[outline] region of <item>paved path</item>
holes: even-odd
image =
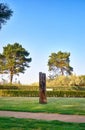
[[[37,113],[25,112],[21,112],[7,111],[0,111],[0,117],[8,117],[23,118],[35,119],[44,120],[58,120],[66,122],[72,122],[85,123],[85,116],[75,115],[69,115],[59,114],[45,113]]]

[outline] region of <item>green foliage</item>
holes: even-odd
[[[56,78],[51,80],[52,79],[48,79],[46,84],[47,84],[48,87],[53,87],[57,89],[60,87],[61,90],[71,90],[76,89],[76,90],[80,89],[81,90],[85,90],[85,86],[84,88],[85,84],[85,80],[82,76],[78,76],[74,75],[66,76],[60,75],[62,76],[57,76]]]
[[[39,97],[39,91],[34,91],[20,90],[13,90],[9,89],[11,90],[0,90],[0,96],[4,96],[15,97]],[[71,91],[47,91],[47,97],[85,97],[85,91],[73,91],[69,90]]]
[[[9,73],[10,75],[10,83],[12,83],[13,78],[14,74],[18,74],[17,75],[20,73],[24,73],[27,66],[28,67],[29,67],[29,63],[30,63],[32,59],[30,58],[28,58],[28,57],[30,53],[23,48],[22,45],[21,45],[18,43],[14,43],[13,45],[11,44],[6,45],[8,46],[3,47],[3,52],[4,53],[0,54],[0,64],[1,62],[0,68],[0,72],[3,73]]]
[[[9,20],[13,13],[14,12],[10,9],[9,8],[7,4],[1,3],[0,4],[0,30],[2,26],[2,24],[5,24],[7,20]]]
[[[71,91],[49,91],[47,92],[47,96],[52,97],[85,97],[85,91],[73,91],[69,90]]]
[[[34,91],[38,91],[39,90],[39,86],[33,85],[20,85],[17,87],[21,90]]]
[[[39,90],[39,86],[28,85],[14,84],[0,84],[0,89],[8,89],[6,90],[10,89],[13,90],[11,89],[16,89],[17,91],[17,89],[21,90],[34,91],[38,91]]]
[[[14,97],[38,97],[39,96],[39,92],[38,91],[34,91],[20,90],[0,90],[0,92],[1,96],[5,96]]]
[[[69,56],[70,58],[70,53],[64,52],[59,51],[58,53],[52,53],[49,57],[48,63],[49,69],[50,72],[54,72],[53,73],[51,78],[57,76],[55,75],[59,75],[70,74],[68,75],[72,74],[73,68],[69,65],[70,61]]]
[[[18,85],[8,84],[2,84],[4,85],[0,84],[0,89],[8,89],[6,90],[11,89],[19,89],[19,86]]]

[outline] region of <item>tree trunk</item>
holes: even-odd
[[[12,84],[13,78],[13,73],[11,69],[10,74],[10,84]]]
[[[64,72],[62,68],[61,67],[61,72],[63,76],[64,74]]]

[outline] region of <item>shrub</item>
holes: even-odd
[[[54,79],[48,79],[47,82],[47,86],[50,87],[54,87],[59,88],[57,87],[67,88],[68,91],[70,87],[71,89],[71,86],[73,90],[73,86],[85,86],[85,76],[81,76],[71,75],[69,76],[59,76]]]
[[[19,90],[0,90],[0,96],[5,96],[18,97],[39,97],[39,91],[33,91]],[[47,91],[46,95],[47,93],[47,97],[85,97],[85,91]]]
[[[13,84],[0,84],[0,89],[18,89],[18,86]]]

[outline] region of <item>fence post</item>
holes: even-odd
[[[46,74],[41,72],[39,72],[39,103],[43,104],[47,103],[46,92]]]

